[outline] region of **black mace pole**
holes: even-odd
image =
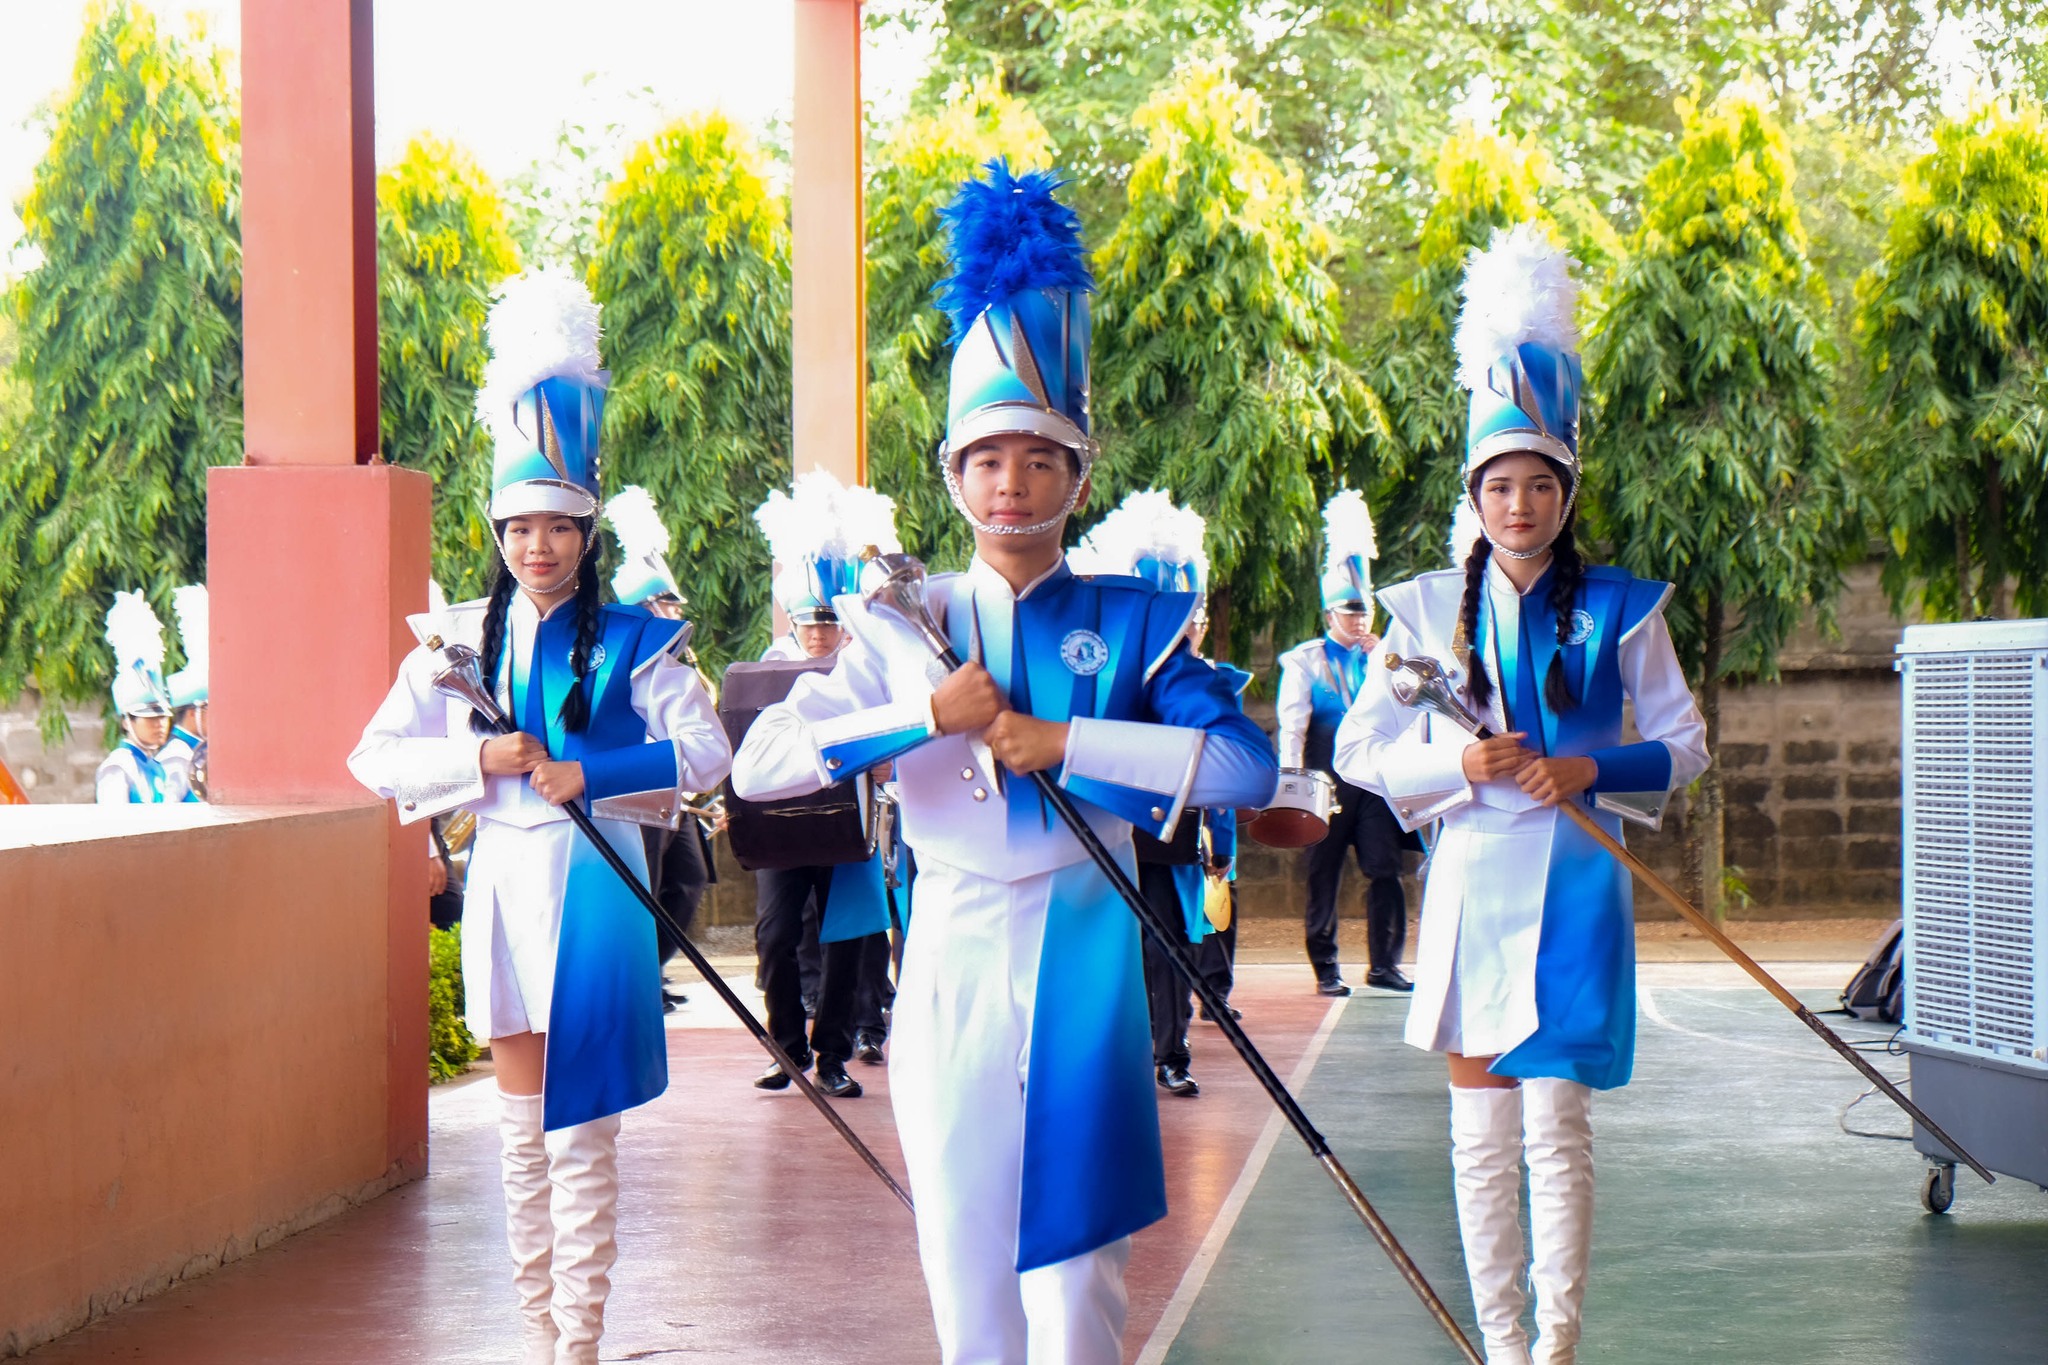
[[[656,921],[668,929],[684,956],[758,1042],[768,1052],[841,1137],[908,1210],[914,1207],[907,1191],[822,1094],[715,969],[596,826],[592,817],[574,801],[559,806]],[[445,646],[438,635],[425,641],[426,649],[441,653],[449,666],[435,678],[435,688],[474,707],[500,736],[518,732],[481,684],[480,672],[473,678],[464,675],[476,672],[476,655],[462,646]]]
[[[1227,1006],[1199,972],[1185,942],[1178,938],[1160,911],[1146,899],[1075,806],[1070,795],[1042,770],[1030,774],[1039,790],[1148,932],[1163,946],[1181,979],[1191,988],[1255,1078],[1338,1188],[1402,1277],[1470,1365],[1484,1365],[1484,1361],[1420,1270]],[[910,556],[881,556],[890,580],[864,599],[897,615],[921,634],[950,674],[964,666],[961,657],[925,614],[922,598],[923,566]]]

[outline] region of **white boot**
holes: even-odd
[[[611,1268],[616,1261],[615,1233],[617,1193],[616,1142],[621,1122],[618,1114],[545,1134],[549,1178],[552,1185],[553,1260],[553,1320],[558,1333],[555,1365],[596,1365]]]
[[[1523,1100],[1520,1088],[1464,1088],[1450,1087],[1452,1152],[1459,1223],[1471,1290],[1488,1365],[1531,1365],[1527,1335],[1520,1318],[1528,1301],[1523,1282],[1525,1261],[1520,1212]]]
[[[554,1289],[551,1268],[553,1229],[547,1152],[543,1136],[543,1100],[541,1095],[520,1096],[500,1092],[501,1174],[506,1203],[506,1226],[521,1314],[523,1365],[554,1365],[556,1332],[550,1309]]]
[[[1529,1079],[1523,1084],[1525,1148],[1530,1181],[1530,1217],[1532,1240],[1532,1280],[1536,1293],[1537,1365],[1574,1365],[1580,1334],[1581,1308],[1587,1279],[1593,1219],[1594,1183],[1590,1118],[1591,1090],[1585,1084],[1559,1079]]]

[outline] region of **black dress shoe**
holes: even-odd
[[[1413,983],[1397,968],[1380,968],[1369,971],[1365,984],[1369,987],[1390,992],[1411,993],[1414,988]]]
[[[1353,992],[1337,973],[1332,973],[1318,979],[1317,994],[1330,997],[1347,997]]]
[[[1202,1006],[1199,1012],[1201,1019],[1206,1022],[1216,1022],[1215,1017],[1206,1006]],[[1242,1020],[1242,1011],[1235,1007],[1227,1006],[1228,1013],[1233,1020]]]
[[[1158,1064],[1155,1074],[1158,1085],[1169,1093],[1186,1097],[1199,1095],[1199,1086],[1186,1068],[1169,1064]]]
[[[792,1083],[792,1079],[779,1063],[773,1063],[752,1083],[756,1088],[773,1091],[779,1091],[787,1088]],[[807,1051],[801,1054],[792,1054],[792,1060],[797,1063],[799,1069],[808,1069],[812,1059]]]
[[[679,992],[672,992],[665,988],[662,993],[664,1014],[672,1013],[680,1006],[687,1003],[687,996]]]
[[[846,1072],[843,1059],[821,1056],[817,1059],[816,1074],[816,1083],[819,1090],[829,1097],[837,1099],[859,1098],[863,1093],[863,1087]]]
[[[858,1035],[854,1052],[855,1058],[866,1064],[880,1064],[885,1060],[882,1048],[883,1039],[876,1034],[864,1032]]]

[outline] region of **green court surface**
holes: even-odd
[[[1842,1113],[1864,1088],[1862,1079],[1761,991],[1707,968],[1645,967],[1635,1081],[1595,1100],[1598,1208],[1581,1365],[1690,1361],[1820,1365],[1970,1365],[2048,1361],[2048,1194],[2009,1176],[1992,1187],[1959,1170],[1953,1212],[1928,1216],[1917,1199],[1924,1162],[1908,1143],[1845,1134]],[[1282,1135],[1164,1359],[1168,1365],[1345,1362],[1453,1362],[1461,1359],[1290,1132]],[[1469,1332],[1472,1312],[1459,1252],[1450,1187],[1443,1063],[1398,1041],[1403,1003],[1380,996],[1350,1000],[1301,1096],[1343,1161]],[[1872,1096],[1847,1115],[1848,1126],[1903,1135],[1907,1120],[1884,1099]],[[1882,1041],[1891,1030],[1840,1022],[1845,1037]],[[1834,1004],[1832,990],[1800,992],[1815,1010]],[[1904,1057],[1880,1056],[1886,1074],[1904,1078]]]

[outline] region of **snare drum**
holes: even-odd
[[[1246,832],[1255,841],[1277,848],[1302,848],[1320,842],[1326,835],[1337,806],[1335,782],[1329,774],[1315,769],[1282,768],[1274,801],[1251,822]]]

